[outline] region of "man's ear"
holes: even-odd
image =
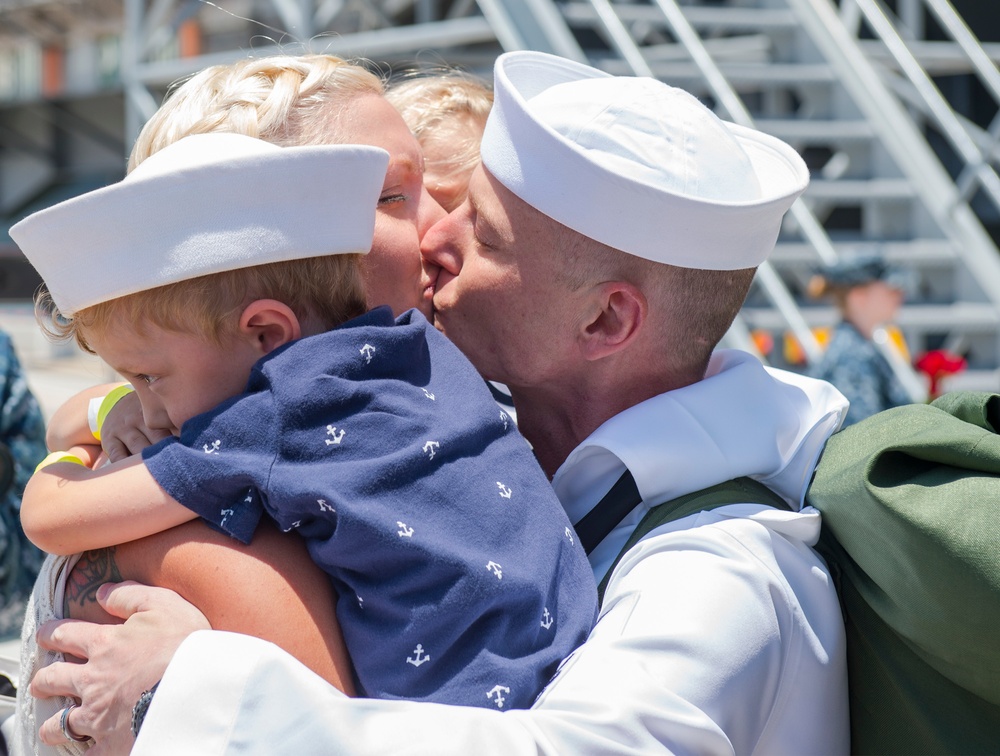
[[[254,348],[264,355],[289,342],[301,338],[302,332],[299,320],[293,311],[285,304],[273,299],[262,299],[254,301],[246,307],[241,315],[239,324],[240,332],[250,340]]]
[[[620,351],[634,341],[645,323],[648,310],[647,299],[641,290],[632,284],[620,281],[604,282],[593,289],[593,308],[580,333],[579,342],[584,357],[589,360],[601,359]]]

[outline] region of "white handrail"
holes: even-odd
[[[834,70],[838,78],[881,139],[881,143],[908,179],[928,212],[966,262],[972,276],[981,281],[1000,281],[1000,256],[995,245],[967,203],[961,202],[955,184],[901,103],[886,87],[872,63],[861,49],[857,39],[844,26],[831,0],[786,0],[802,25]],[[983,286],[983,292],[995,309],[1000,313],[1000,292],[997,287]]]
[[[962,183],[975,177],[988,197],[1000,208],[1000,178],[990,164],[989,160],[957,118],[950,105],[919,62],[889,19],[879,0],[853,0],[861,10],[872,29],[882,41],[924,102],[930,114],[966,165],[963,172]],[[955,195],[954,202],[964,202],[967,192],[961,191]]]

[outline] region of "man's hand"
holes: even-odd
[[[94,738],[96,744],[89,752],[95,756],[129,753],[134,742],[131,727],[132,710],[141,693],[159,681],[175,651],[189,634],[201,629],[210,629],[209,623],[201,612],[172,591],[131,582],[104,585],[98,591],[98,603],[110,614],[125,620],[122,625],[100,625],[72,620],[53,620],[40,627],[37,637],[41,647],[85,660],[81,663],[55,663],[38,671],[30,685],[31,694],[42,699],[59,695],[80,699],[81,705],[71,711],[67,721],[70,733]],[[55,715],[40,725],[40,740],[51,746],[66,743],[60,724],[60,715]]]
[[[116,462],[138,453],[144,448],[170,436],[168,431],[160,429],[153,430],[146,427],[141,406],[136,394],[132,392],[119,399],[108,413],[101,426],[101,443],[111,462]]]

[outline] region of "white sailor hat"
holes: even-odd
[[[385,149],[354,145],[282,147],[237,134],[214,133],[187,136],[147,158],[121,182],[79,196],[28,216],[10,229],[10,235],[43,278],[59,311],[66,316],[101,302],[199,276],[280,261],[346,253],[366,253],[371,247],[377,205],[389,159]]]
[[[691,94],[649,77],[614,77],[586,65],[543,53],[522,51],[502,54],[495,63],[494,102],[482,142],[482,165],[504,186],[534,208],[579,233],[627,253],[680,267],[727,270],[755,267],[765,260],[775,244],[783,215],[806,186],[810,175],[801,157],[789,145],[764,133],[720,120]]]

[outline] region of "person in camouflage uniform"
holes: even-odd
[[[46,454],[44,421],[40,406],[28,386],[10,336],[0,330],[0,636],[19,632],[25,603],[31,591],[43,559],[44,554],[26,539],[20,524],[20,503],[24,487],[36,466]]]
[[[912,399],[882,354],[871,339],[874,330],[893,321],[902,303],[907,281],[903,272],[888,265],[879,255],[865,255],[846,259],[827,267],[809,283],[810,294],[817,297],[832,296],[841,313],[842,320],[835,328],[823,356],[809,371],[812,376],[832,383],[849,399],[850,408],[843,425],[848,426],[885,409],[911,403]]]

